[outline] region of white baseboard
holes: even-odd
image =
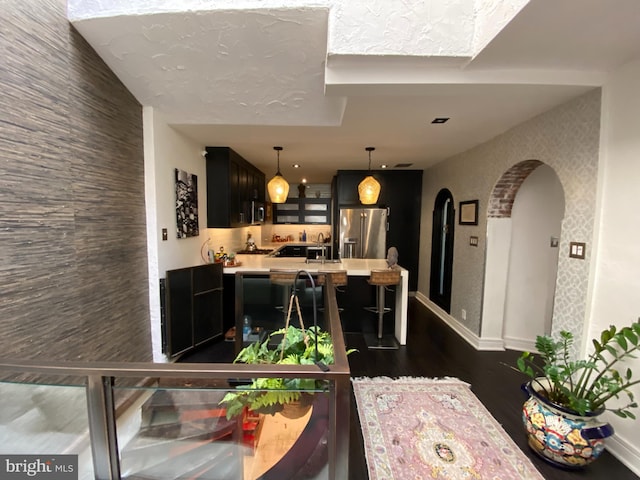
[[[520,351],[525,352],[536,352],[535,340],[527,339],[512,337],[508,337],[504,336],[504,342],[505,348],[512,350]]]
[[[501,338],[493,339],[481,338],[456,319],[442,309],[423,294],[417,291],[415,298],[428,308],[441,319],[451,328],[466,341],[477,350],[482,351],[504,351],[504,342]]]
[[[640,477],[640,449],[630,443],[623,440],[615,434],[613,436],[606,439],[605,444],[608,451],[635,474]]]

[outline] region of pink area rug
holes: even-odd
[[[468,384],[456,379],[401,378],[397,379],[378,377],[352,379],[364,441],[370,480],[459,479],[481,479],[500,480],[544,478],[471,391]]]

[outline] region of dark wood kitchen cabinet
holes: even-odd
[[[377,204],[370,207],[389,208],[389,229],[387,233],[386,247],[396,246],[399,253],[399,264],[409,270],[409,287],[410,291],[416,291],[418,278],[421,210],[422,192],[422,180],[423,172],[419,170],[378,170],[371,173],[381,183],[381,191]],[[339,170],[332,184],[332,194],[335,198],[334,207],[334,218],[339,218],[339,208],[344,207],[365,207],[360,203],[357,188],[359,183],[370,173],[366,170]],[[338,225],[334,225],[334,248],[339,248],[336,243],[339,239]]]
[[[265,175],[241,156],[229,147],[206,147],[207,195],[207,228],[236,227],[249,225],[252,220],[252,208],[256,203],[263,204],[265,200]]]
[[[170,358],[189,351],[221,335],[223,331],[223,267],[221,263],[217,263],[166,271],[164,282],[163,335],[163,352]]]

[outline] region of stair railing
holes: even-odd
[[[162,378],[214,379],[226,380],[232,378],[309,378],[327,380],[329,384],[329,436],[328,441],[329,479],[348,478],[349,423],[350,402],[350,373],[334,289],[331,284],[331,279],[327,277],[327,287],[324,294],[325,312],[329,311],[329,324],[334,346],[335,361],[330,370],[322,371],[315,365],[272,365],[209,363],[196,363],[90,362],[57,362],[38,360],[16,360],[0,358],[0,371],[8,378],[17,374],[26,374],[31,377],[36,376],[52,385],[50,376],[74,377],[84,379],[89,432],[95,478],[109,480],[121,478],[116,422],[116,405],[114,399],[114,384],[117,379],[158,379]]]

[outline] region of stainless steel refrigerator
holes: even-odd
[[[377,208],[341,208],[339,218],[339,232],[338,245],[340,258],[375,258],[382,259],[386,258],[386,235],[388,228],[388,210]]]

